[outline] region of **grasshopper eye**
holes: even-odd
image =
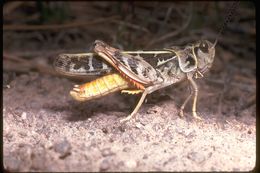
[[[202,41],[199,46],[198,48],[204,53],[208,53],[209,52],[209,48],[207,43],[204,41]]]

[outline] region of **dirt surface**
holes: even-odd
[[[4,90],[3,116],[4,120],[4,163],[7,170],[33,171],[148,171],[248,171],[254,168],[256,159],[256,138],[254,108],[246,110],[241,117],[237,118],[234,114],[228,112],[228,116],[214,114],[216,99],[212,96],[207,98],[204,96],[199,98],[199,113],[204,121],[197,121],[191,117],[191,113],[187,111],[184,118],[178,117],[178,107],[175,100],[164,96],[151,98],[153,103],[144,104],[140,111],[137,121],[120,125],[119,120],[127,115],[134,105],[135,100],[129,100],[131,96],[122,96],[114,94],[98,100],[94,100],[88,103],[79,103],[73,100],[68,94],[73,82],[63,79],[40,75],[36,74],[22,75],[10,83],[10,88]],[[175,98],[181,95],[168,89],[168,93]]]
[[[155,92],[149,95],[139,111],[137,120],[123,124],[118,121],[127,116],[134,108],[140,96],[114,93],[99,99],[81,103],[72,99],[69,93],[74,84],[83,84],[91,79],[78,79],[57,74],[52,67],[53,60],[60,53],[81,53],[87,50],[92,51],[91,46],[96,39],[103,40],[113,46],[125,50],[135,50],[146,49],[150,50],[173,46],[182,46],[201,39],[215,40],[218,33],[217,29],[224,20],[227,9],[233,2],[199,2],[195,4],[184,2],[124,2],[120,3],[115,1],[111,3],[105,1],[95,2],[21,2],[15,1],[4,4],[3,64],[4,68],[3,81],[3,154],[4,168],[9,171],[115,171],[249,171],[254,169],[256,161],[256,71],[255,40],[256,36],[254,6],[248,2],[241,2],[234,21],[230,23],[222,34],[216,47],[216,54],[213,66],[204,78],[195,80],[199,87],[199,92],[197,110],[203,121],[196,120],[191,115],[191,102],[186,106],[184,118],[177,116],[181,105],[189,93],[188,82],[186,81]]]

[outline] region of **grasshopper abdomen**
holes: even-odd
[[[129,82],[124,79],[120,74],[114,73],[115,74],[110,74],[96,79],[96,80],[86,83],[82,85],[75,85],[73,89],[73,90],[70,91],[70,95],[76,100],[81,101],[85,101],[101,97],[105,95],[131,87]]]

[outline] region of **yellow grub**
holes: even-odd
[[[73,90],[70,91],[70,95],[76,100],[81,101],[85,101],[100,97],[108,94],[113,92],[129,88],[130,87],[130,83],[123,78],[120,74],[111,74],[104,76],[97,79],[93,81],[86,83],[82,85],[75,85],[73,89]]]

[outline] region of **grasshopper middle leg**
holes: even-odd
[[[147,88],[145,88],[139,101],[135,108],[131,114],[125,118],[119,121],[122,122],[120,123],[125,122],[131,120],[132,118],[136,118],[138,110],[139,110],[141,106],[144,101],[145,97],[149,94],[162,87],[159,83],[158,85],[151,86]]]
[[[180,109],[180,112],[179,113],[182,118],[184,115],[183,111],[184,113],[184,109],[187,103],[190,99],[193,94],[193,90],[190,90],[190,94],[189,95],[185,100],[182,105]]]
[[[136,117],[137,113],[137,112],[140,108],[142,104],[143,103],[146,96],[147,96],[148,92],[146,89],[142,94],[142,95],[139,101],[134,110],[130,115],[125,118],[119,121],[122,123],[123,122],[129,121],[131,119]]]

